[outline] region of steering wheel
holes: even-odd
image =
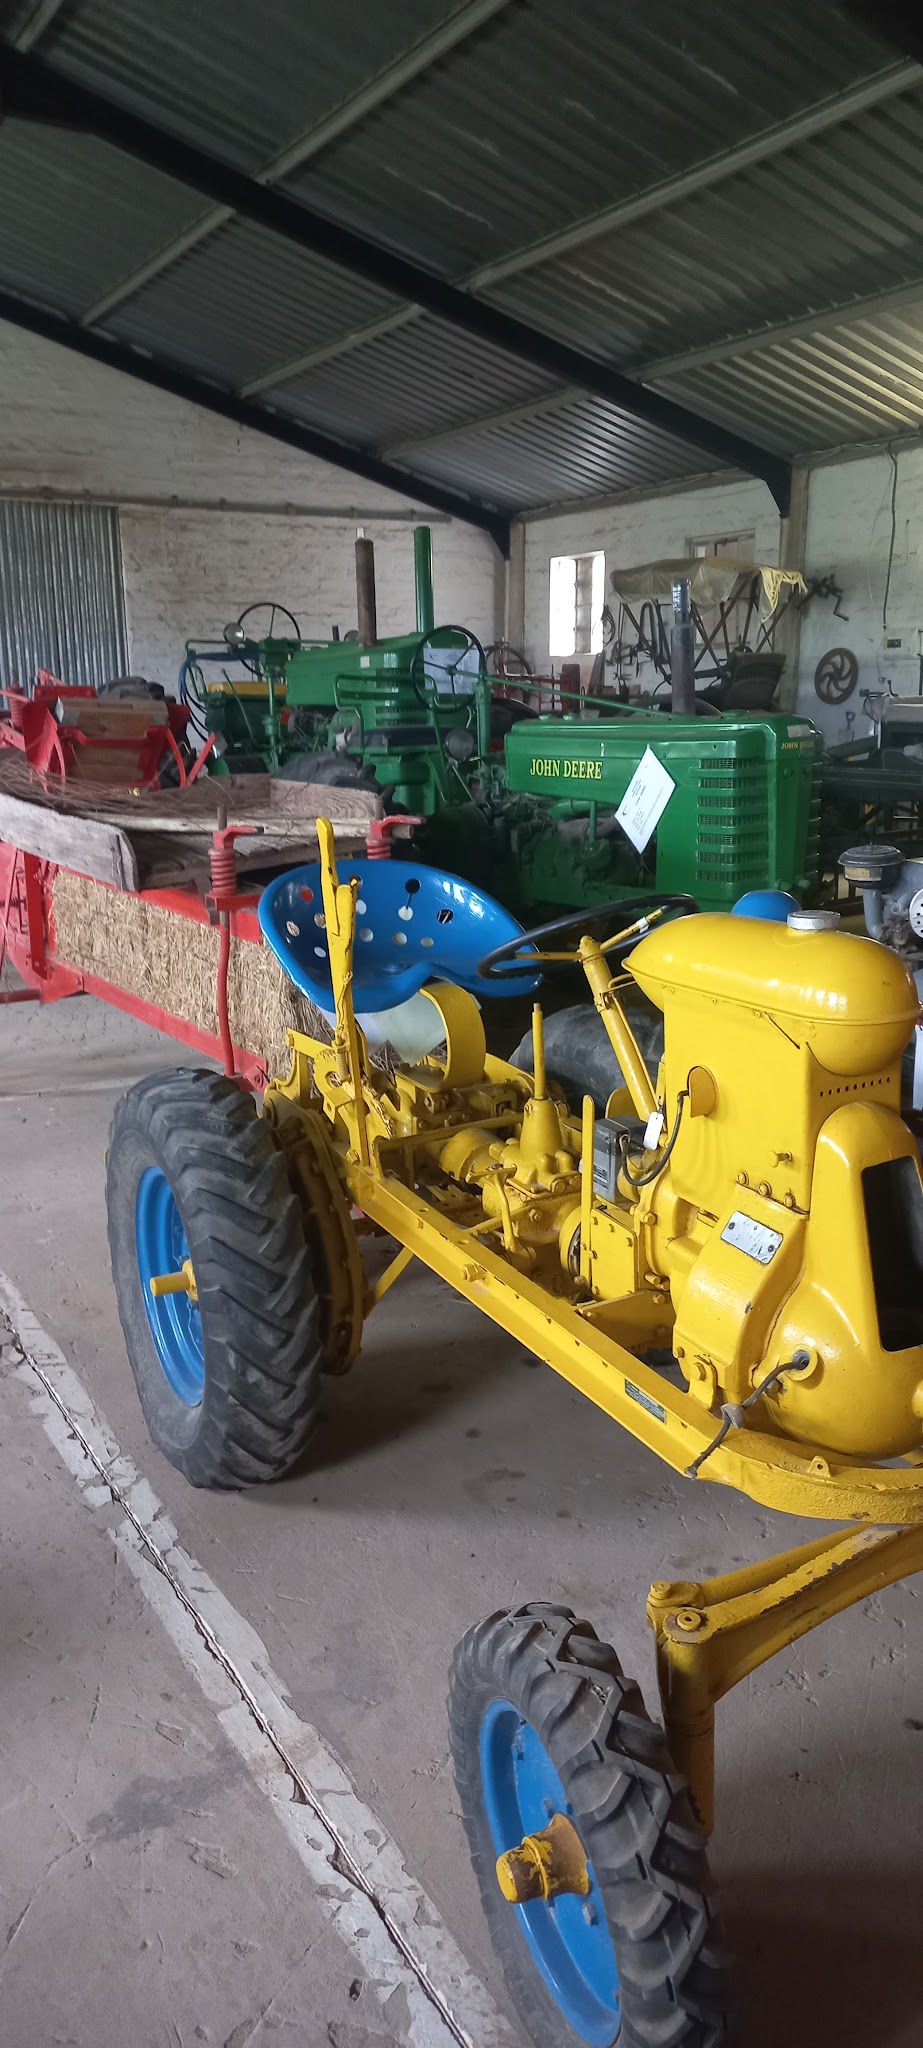
[[[455,674],[466,657],[473,651],[477,653],[479,673],[485,670],[485,653],[475,635],[468,628],[449,625],[439,628],[416,648],[410,663],[409,682],[417,698],[427,709],[431,708],[434,697],[447,702],[450,698],[458,700],[459,695],[455,687]],[[464,637],[464,646],[458,647],[443,642],[444,651],[455,656],[454,661],[446,663],[443,670],[447,680],[451,682],[451,689],[440,693],[437,679],[433,677],[428,680],[425,675],[418,672],[417,664],[422,656],[424,667],[427,654],[437,654],[440,650],[439,635],[453,633]],[[462,693],[461,701],[467,704],[473,697],[473,691]]]
[[[669,895],[654,892],[615,900],[591,910],[578,910],[525,931],[488,954],[478,965],[478,976],[501,982],[535,968],[581,965],[580,951],[541,951],[541,942],[561,937],[577,928],[584,934],[589,925],[604,920],[631,920],[602,945],[602,953],[620,958],[636,944],[652,923],[674,911],[684,914],[697,913],[699,905],[693,897],[681,894]],[[521,949],[530,944],[534,951],[523,955]]]
[[[254,636],[260,639],[270,639],[275,637],[275,622],[277,613],[287,620],[293,630],[293,637],[299,641],[302,637],[299,623],[289,609],[277,601],[267,600],[254,602],[241,612],[236,622],[238,628],[243,628],[246,620],[255,612],[261,610],[270,612],[270,620],[268,632]],[[284,638],[292,637],[284,634]]]

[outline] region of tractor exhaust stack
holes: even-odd
[[[433,631],[435,622],[432,571],[432,547],[431,530],[427,525],[414,528],[414,561],[417,633],[428,637]]]
[[[374,542],[360,532],[355,542],[357,610],[358,639],[362,646],[373,646],[377,644],[377,614],[374,551]]]

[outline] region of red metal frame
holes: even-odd
[[[211,855],[211,889],[204,901],[190,888],[139,890],[138,900],[193,922],[218,926],[219,941],[216,981],[217,1032],[211,1034],[96,975],[73,967],[56,957],[53,893],[57,865],[0,840],[0,973],[8,957],[25,987],[0,992],[0,1005],[30,1001],[50,1002],[86,992],[178,1040],[198,1053],[222,1063],[226,1072],[257,1091],[269,1080],[265,1062],[232,1041],[228,1013],[228,973],[232,940],[264,944],[257,916],[258,893],[238,890],[234,845],[237,836],[263,830],[258,826],[228,826],[220,812]],[[92,737],[58,723],[52,708],[59,699],[95,699],[96,693],[88,687],[65,685],[43,671],[31,696],[13,689],[0,693],[7,701],[8,717],[0,717],[0,745],[17,749],[40,774],[56,770],[65,778],[78,746],[124,747],[124,740]],[[188,711],[171,703],[169,725],[148,728],[139,745],[138,779],[144,787],[157,788],[165,751],[177,759],[182,787],[198,778],[215,741],[211,735],[187,773],[176,742],[184,735]],[[370,822],[366,848],[373,859],[389,856],[391,832],[399,825],[418,823],[417,819],[387,818]]]
[[[133,744],[122,736],[105,737],[60,724],[53,713],[58,701],[101,701],[92,687],[64,685],[43,671],[31,696],[12,688],[1,693],[6,700],[9,715],[0,718],[0,745],[22,752],[30,765],[44,773],[53,772],[66,777],[78,749],[125,750]],[[180,787],[197,776],[215,742],[211,736],[187,775],[180,748],[189,720],[188,707],[167,700],[168,723],[149,725],[137,742],[137,765],[132,781],[142,788],[159,789],[160,772],[170,754],[178,766]]]

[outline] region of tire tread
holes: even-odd
[[[546,1991],[497,1884],[481,1791],[478,1733],[484,1710],[492,1698],[507,1698],[525,1715],[545,1745],[565,1786],[601,1889],[618,1955],[622,2004],[618,2048],[726,2048],[731,2038],[725,1980],[726,1963],[707,1866],[705,1838],[697,1823],[688,1786],[674,1769],[662,1730],[646,1715],[638,1686],[622,1673],[616,1653],[568,1610],[537,1603],[499,1612],[469,1630],[456,1649],[450,1676],[449,1717],[452,1755],[461,1811],[488,1926],[500,1954],[511,1993],[536,2048],[569,2048],[578,2041]]]

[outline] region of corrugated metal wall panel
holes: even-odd
[[[114,508],[85,505],[53,505],[0,499],[0,685],[31,682],[39,668],[51,669],[63,682],[99,685],[127,671],[128,658],[118,514]]]

